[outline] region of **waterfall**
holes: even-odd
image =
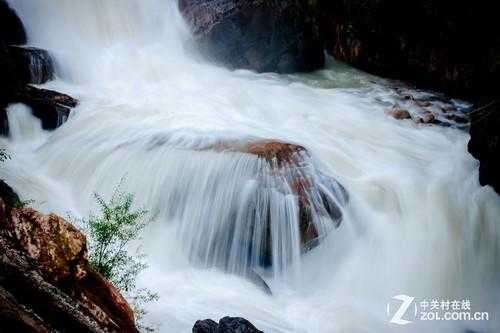
[[[107,198],[122,178],[124,190],[135,193],[137,206],[147,208],[152,219],[141,243],[147,253],[151,265],[138,283],[160,293],[160,302],[149,306],[148,320],[160,324],[161,332],[188,332],[197,319],[236,315],[248,318],[266,332],[361,332],[390,330],[385,306],[394,295],[405,294],[423,298],[469,298],[478,311],[498,313],[500,280],[500,200],[491,188],[480,188],[477,178],[478,164],[466,151],[468,135],[460,130],[393,120],[384,114],[385,100],[396,101],[393,91],[381,81],[331,60],[325,70],[303,75],[258,74],[247,71],[230,71],[205,62],[192,47],[189,32],[176,8],[176,1],[158,0],[57,1],[9,0],[27,27],[29,45],[49,50],[56,65],[56,78],[45,85],[77,97],[80,101],[65,124],[53,132],[43,131],[24,105],[11,105],[8,111],[11,135],[0,139],[0,148],[6,148],[12,157],[0,170],[0,178],[5,179],[25,200],[29,198],[40,211],[85,216],[97,210],[91,194],[96,191]],[[308,154],[299,158],[298,169],[280,169],[264,159],[239,148],[257,140],[277,140],[303,146]],[[318,233],[318,246],[304,254],[300,239],[299,203],[292,185],[296,173],[313,182],[305,196],[313,205],[311,218]],[[462,332],[467,329],[496,331],[499,322],[440,322],[439,332]],[[247,279],[251,271],[259,275],[271,288],[273,295],[268,295]],[[342,212],[342,222],[323,212],[329,209],[324,196]],[[407,329],[418,332],[434,328],[435,323],[420,322]],[[265,262],[262,243],[271,242],[271,265]]]

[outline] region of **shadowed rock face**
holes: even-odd
[[[41,84],[53,79],[54,71],[54,67],[52,59],[48,52],[48,51],[32,47],[9,46],[9,52],[19,81],[26,83]]]
[[[3,329],[9,332],[47,332],[60,331],[83,332],[138,332],[135,324],[133,311],[117,289],[100,275],[89,267],[87,256],[86,238],[83,234],[65,220],[53,214],[44,215],[30,208],[13,208],[5,203],[3,193],[0,199],[0,320]]]
[[[191,27],[199,47],[205,53],[213,60],[233,68],[251,69],[260,72],[272,72],[287,73],[301,71],[308,71],[320,68],[324,65],[324,58],[323,47],[319,34],[319,27],[316,22],[315,7],[305,0],[270,1],[258,0],[179,0],[179,8]]]
[[[500,61],[500,39],[496,31],[493,5],[494,1],[472,5],[468,3],[449,0],[411,0],[407,1],[391,0],[329,0],[320,2],[322,17],[322,34],[327,46],[327,51],[335,57],[360,68],[382,76],[407,80],[422,86],[462,96],[474,96],[485,87],[484,79]]]
[[[54,75],[54,65],[49,53],[45,50],[17,45],[26,43],[26,35],[22,23],[16,14],[4,1],[0,0],[0,24],[2,28],[0,32],[0,85],[3,89],[0,89],[0,134],[7,135],[9,131],[5,108],[12,103],[23,103],[32,108],[33,114],[42,120],[43,129],[53,129],[61,125],[66,119],[71,109],[77,105],[77,100],[67,95],[45,89],[39,89],[28,84],[42,84],[52,79]]]
[[[14,45],[25,44],[27,39],[25,31],[21,21],[17,15],[14,10],[11,9],[5,0],[0,0],[0,43],[4,43],[7,45]]]
[[[485,99],[478,103],[477,111],[473,113],[471,121],[471,139],[468,146],[469,152],[476,158],[480,160],[480,183],[483,185],[491,185],[500,194],[500,97],[495,98]]]

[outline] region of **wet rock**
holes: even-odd
[[[218,333],[264,333],[259,330],[251,323],[247,320],[243,318],[231,317],[223,317],[219,322]]]
[[[394,107],[390,109],[388,109],[384,112],[396,119],[401,120],[407,119],[411,119],[411,114],[406,110],[398,107]]]
[[[495,2],[486,2],[476,5],[448,0],[440,1],[427,0],[419,1],[376,0],[318,1],[322,18],[321,30],[327,46],[327,51],[338,59],[375,74],[393,78],[407,80],[422,87],[429,88],[465,97],[476,96],[488,88],[488,79],[500,65],[500,37],[497,33]]]
[[[195,324],[192,330],[193,333],[217,333],[218,331],[218,323],[210,319],[205,319],[207,320],[198,320]]]
[[[0,44],[11,45],[16,45],[25,44],[27,39],[25,30],[23,25],[20,19],[13,9],[11,9],[5,0],[0,0]]]
[[[323,44],[320,38],[316,12],[318,8],[310,2],[303,0],[270,1],[252,0],[179,0],[179,8],[191,27],[197,43],[201,50],[213,60],[233,68],[251,69],[260,72],[272,72],[287,73],[301,71],[308,71],[320,68],[324,65],[324,57]]]
[[[233,317],[225,317],[220,320],[218,325],[215,321],[209,319],[197,321],[193,328],[193,333],[264,333],[259,330],[251,323],[247,320],[243,318]]]
[[[6,290],[0,286],[0,319],[1,325],[0,332],[12,332],[35,333],[49,333],[53,331],[41,320],[34,315],[15,299],[15,297]]]
[[[427,113],[426,113],[421,117],[418,120],[419,123],[427,124],[431,124],[436,122],[436,118],[435,115],[429,112]]]
[[[7,301],[0,303],[0,319],[5,319],[12,332],[22,326],[24,332],[69,331],[74,332],[138,332],[134,320],[133,311],[115,287],[90,268],[87,258],[86,240],[83,234],[63,219],[53,214],[44,215],[30,208],[15,208],[7,206],[2,197],[0,203],[0,297]]]
[[[13,62],[14,68],[19,80],[24,83],[41,84],[53,79],[54,71],[54,66],[53,61],[48,51],[32,47],[26,47],[10,46],[9,49],[10,56]]]
[[[28,85],[17,90],[12,98],[12,102],[24,103],[25,104],[32,108],[34,115],[42,120],[42,127],[45,129],[55,129],[65,122],[71,111],[71,109],[78,105],[78,101],[70,96],[59,92],[46,89],[41,89]]]
[[[84,235],[70,224],[54,214],[46,215],[42,215],[32,208],[12,209],[10,218],[2,221],[0,227],[5,235],[10,239],[31,258],[37,261],[41,270],[45,272],[48,278],[52,281],[59,282],[71,278],[81,279],[85,273],[85,268],[87,252],[86,247],[86,240]]]
[[[20,203],[20,199],[16,192],[4,181],[0,179],[0,198],[2,198],[7,206],[11,207],[15,206],[19,201]]]
[[[69,96],[52,91],[29,86],[30,83],[37,84],[43,83],[53,78],[54,66],[51,57],[47,51],[35,48],[14,46],[26,42],[24,30],[21,22],[15,13],[7,5],[4,0],[0,0],[0,18],[6,18],[0,21],[2,28],[0,35],[0,84],[0,128],[0,134],[7,135],[9,131],[5,108],[11,103],[24,103],[31,107],[35,116],[41,118],[43,129],[53,129],[59,126],[66,120],[71,108],[76,107],[77,101]]]
[[[342,220],[342,212],[340,206],[346,203],[348,195],[344,188],[336,181],[322,174],[317,170],[306,170],[315,167],[312,163],[312,158],[307,150],[303,146],[272,140],[262,140],[249,143],[243,147],[243,152],[258,156],[266,161],[271,167],[273,171],[272,178],[281,179],[297,198],[299,205],[299,220],[300,240],[304,252],[318,245],[320,235],[312,215],[320,215],[331,218],[334,227],[339,227]],[[318,178],[312,176],[318,171]]]
[[[469,152],[480,161],[480,176],[479,180],[482,185],[491,185],[500,195],[500,98],[495,97],[491,98],[486,98],[478,102],[476,110],[472,114],[470,132],[471,138],[468,147]]]
[[[423,100],[421,101],[416,101],[416,103],[419,107],[424,108],[426,108],[432,106],[432,102],[427,100]]]

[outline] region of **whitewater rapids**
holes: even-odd
[[[57,78],[44,86],[65,92],[81,100],[66,123],[52,133],[42,130],[39,122],[24,105],[9,105],[10,138],[0,138],[0,147],[6,148],[13,157],[0,168],[0,175],[25,199],[31,199],[40,211],[85,216],[96,209],[92,192],[108,196],[125,175],[124,190],[136,193],[137,205],[149,210],[154,218],[141,242],[151,265],[138,282],[160,294],[160,301],[149,305],[147,320],[164,332],[189,332],[197,319],[244,316],[265,332],[397,332],[403,328],[390,324],[385,307],[394,295],[404,294],[423,299],[470,299],[474,310],[490,312],[489,322],[415,322],[403,331],[462,332],[469,328],[486,333],[500,330],[500,199],[491,188],[478,186],[478,163],[467,152],[468,134],[457,129],[417,125],[409,121],[396,121],[382,112],[395,97],[382,81],[330,60],[326,70],[304,75],[257,74],[247,71],[231,71],[206,63],[194,52],[188,31],[176,9],[175,1],[159,0],[50,0],[10,0],[26,26],[30,45],[48,49],[56,60]],[[272,289],[270,296],[251,281],[211,264],[212,257],[194,263],[190,254],[203,240],[198,228],[210,226],[241,202],[254,170],[262,167],[258,158],[204,150],[220,140],[240,140],[250,138],[272,138],[306,146],[323,171],[344,185],[350,197],[340,229],[330,232],[319,247],[302,257],[293,243],[297,235],[283,238],[291,252],[291,263],[274,272],[259,271]],[[295,226],[283,216],[283,234]]]

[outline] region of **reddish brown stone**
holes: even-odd
[[[0,292],[0,299],[5,299],[0,304],[0,317],[9,320],[9,327],[26,327],[25,332],[46,332],[47,327],[75,332],[138,332],[135,323],[133,310],[117,289],[99,274],[90,268],[87,258],[86,238],[79,230],[60,217],[54,214],[44,215],[31,208],[10,208],[0,199]]]

